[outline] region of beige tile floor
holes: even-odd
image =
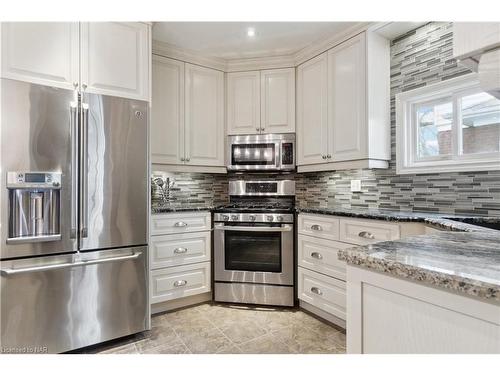
[[[150,331],[81,351],[86,353],[127,354],[186,354],[190,353],[251,354],[326,353],[334,354],[345,353],[345,334],[337,328],[322,321],[298,309],[286,309],[260,308],[208,303],[172,312],[154,315],[152,319],[152,327]]]

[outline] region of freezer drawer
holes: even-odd
[[[32,259],[0,262],[1,314],[1,333],[0,350],[5,353],[41,351],[51,353],[63,352],[149,329],[150,323],[148,301],[147,270],[147,247],[136,247],[114,250],[108,250],[81,254],[79,260],[76,255],[52,256]]]

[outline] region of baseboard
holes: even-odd
[[[192,296],[154,304],[151,305],[151,314],[155,314],[157,313],[169,311],[185,307],[198,304],[212,300],[212,292],[204,293]]]
[[[301,300],[299,302],[299,306],[300,308],[309,312],[316,316],[321,318],[345,330],[346,326],[346,321],[326,312],[308,303]]]

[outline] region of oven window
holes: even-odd
[[[264,144],[240,144],[232,145],[232,160],[231,165],[276,165],[276,160],[275,143],[266,143]]]
[[[282,268],[281,265],[281,232],[248,232],[225,230],[225,269],[237,271],[270,272],[280,273]]]

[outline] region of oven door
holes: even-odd
[[[228,170],[262,170],[267,171],[280,169],[281,162],[280,159],[280,142],[278,141],[269,140],[253,141],[241,140],[242,137],[236,137],[237,139],[229,143],[228,148]]]
[[[214,228],[215,266],[215,281],[239,282],[265,284],[286,285],[293,285],[293,224],[243,223],[217,223]]]

